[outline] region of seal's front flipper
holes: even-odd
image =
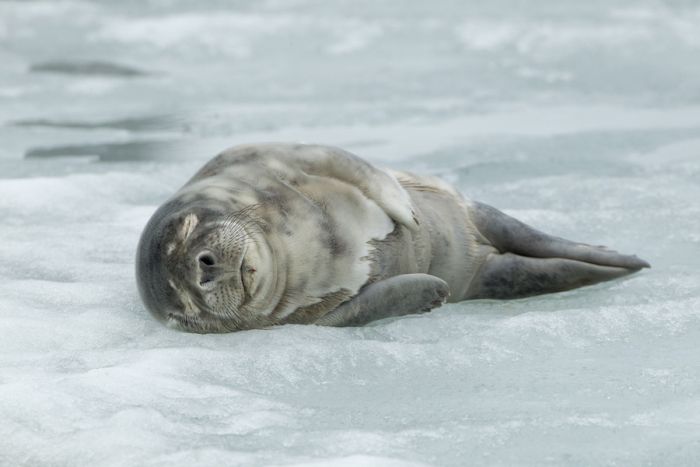
[[[634,270],[620,267],[602,266],[564,258],[535,258],[506,253],[489,255],[477,274],[472,281],[468,294],[469,299],[513,299],[548,293],[564,291],[613,279],[633,273]]]
[[[470,207],[470,213],[479,232],[501,253],[512,253],[523,256],[538,258],[560,258],[574,260],[595,265],[623,268],[633,272],[650,267],[649,263],[633,255],[625,255],[601,246],[595,246],[570,241],[541,232],[513,218],[490,206],[473,201]]]
[[[449,286],[442,280],[432,275],[416,273],[396,276],[371,284],[362,289],[358,295],[318,320],[314,324],[332,326],[360,326],[376,320],[394,316],[400,316],[425,312],[442,305],[446,300],[449,294]]]
[[[309,174],[331,177],[350,184],[361,190],[367,197],[375,202],[396,222],[403,225],[413,232],[418,228],[410,197],[406,191],[392,174],[375,167],[353,154],[338,148],[318,145],[296,145],[288,153],[287,160],[295,160]]]

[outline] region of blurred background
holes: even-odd
[[[0,465],[258,465],[281,464],[324,465],[697,465],[700,461],[700,314],[700,4],[690,0],[489,1],[307,0],[0,1],[0,420]],[[435,312],[353,330],[294,326],[222,336],[191,336],[167,330],[150,318],[139,301],[133,278],[133,258],[139,234],[152,212],[212,156],[231,145],[261,141],[303,141],[341,146],[379,165],[436,174],[455,184],[465,196],[487,202],[539,228],[567,238],[608,246],[649,259],[654,268],[624,280],[561,294],[509,302],[480,301],[446,306]]]
[[[664,109],[696,105],[700,96],[700,13],[694,1],[518,1],[466,2],[273,0],[251,1],[114,1],[0,2],[0,72],[1,166],[4,173],[19,171],[16,159],[25,159],[24,167],[55,169],[54,159],[66,156],[120,162],[204,156],[240,140],[282,139],[330,141],[376,157],[405,158],[435,152],[435,143],[427,137],[442,138],[441,147],[470,144],[454,154],[500,150],[475,147],[474,134],[495,133],[514,135],[572,128],[593,131],[608,127],[641,133],[645,147],[668,138],[668,130],[692,132],[697,121],[646,115],[619,109]],[[613,146],[643,144],[638,138],[607,137],[596,152]],[[504,118],[490,125],[457,118],[489,113]],[[582,108],[559,115],[542,108],[572,106]],[[399,139],[397,124],[421,128],[421,133],[404,132]],[[195,149],[181,149],[190,141]]]

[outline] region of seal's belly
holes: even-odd
[[[371,271],[370,264],[371,241],[382,239],[394,230],[394,223],[380,207],[354,186],[331,178],[308,176],[293,187],[297,194],[293,197],[286,196],[289,204],[284,208],[295,215],[288,215],[281,209],[278,223],[274,226],[279,232],[278,238],[284,242],[284,251],[288,251],[286,293],[281,305],[274,310],[272,318],[279,322],[312,322],[356,294],[369,280]]]
[[[476,274],[484,259],[492,249],[475,227],[469,215],[469,202],[464,200],[459,193],[443,181],[430,177],[421,177],[406,173],[396,173],[400,182],[410,195],[415,212],[420,224],[419,230],[413,233],[404,228],[399,227],[383,240],[374,242],[372,281],[377,281],[401,274],[424,273],[436,276],[447,282],[451,291],[449,301],[460,301],[465,297],[472,279]]]
[[[450,286],[450,302],[460,301],[465,299],[473,278],[477,275],[478,271],[487,255],[495,250],[476,229],[469,214],[468,202],[449,193],[425,191],[409,189],[409,193],[424,223],[430,239],[430,262],[426,273],[443,279]]]

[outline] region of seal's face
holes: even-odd
[[[153,217],[144,231],[138,248],[137,279],[143,301],[154,316],[172,327],[191,332],[229,332],[249,327],[249,323],[255,320],[253,305],[262,299],[270,278],[260,273],[270,269],[271,257],[256,222],[245,212],[227,215],[205,208],[192,207],[188,209],[169,213],[172,208],[165,204]]]

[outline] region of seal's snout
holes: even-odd
[[[210,290],[215,285],[219,278],[220,274],[220,270],[216,256],[211,251],[203,251],[196,255],[196,275],[197,277],[196,282],[199,287],[204,290]]]

